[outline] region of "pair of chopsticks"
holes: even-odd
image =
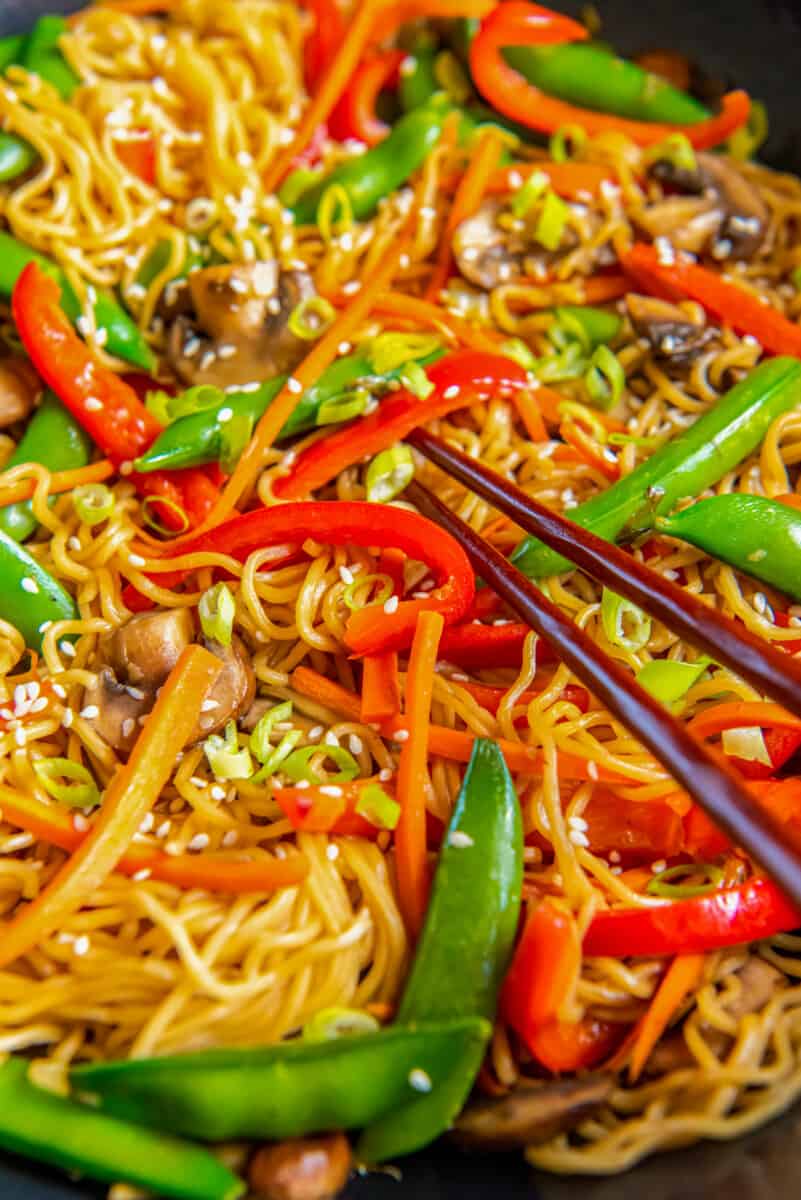
[[[736,845],[742,846],[774,879],[801,908],[801,835],[772,816],[755,801],[743,780],[712,750],[696,738],[671,713],[640,686],[624,666],[607,655],[508,560],[418,482],[413,482],[407,490],[408,498],[458,540],[485,581],[538,633],[550,643],[570,669],[666,768]],[[642,607],[689,641],[801,716],[801,662],[764,642],[613,545],[534,501],[509,481],[423,429],[419,429],[405,439],[425,457],[600,582]]]

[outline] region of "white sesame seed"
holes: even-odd
[[[431,1078],[426,1071],[421,1068],[414,1068],[409,1072],[408,1081],[411,1087],[416,1091],[424,1093],[430,1092],[433,1086]]]
[[[460,386],[455,384],[446,388],[443,393],[443,398],[448,399],[454,398],[458,396],[460,392]]]
[[[619,863],[621,859],[620,853],[616,850],[612,850],[609,854],[609,860],[614,863]]]
[[[219,707],[219,701],[210,698],[206,698],[202,703],[199,710],[204,713],[211,711]]]
[[[143,818],[139,826],[139,833],[146,834],[151,831],[154,825],[155,819],[152,812],[147,812]]]
[[[198,833],[192,838],[188,844],[188,849],[193,851],[205,849],[209,844],[209,835],[205,833]]]
[[[387,782],[393,777],[394,773],[390,768],[383,768],[379,773],[378,777],[381,782]]]
[[[587,771],[588,777],[592,780],[597,780],[599,776],[597,764],[593,761],[589,760],[587,764]]]
[[[195,788],[203,789],[207,787],[207,781],[200,777],[192,775],[189,781]]]
[[[24,591],[30,594],[37,594],[39,591],[39,586],[33,578],[29,577],[24,577],[21,581],[21,586]]]
[[[89,720],[96,719],[100,714],[99,706],[90,704],[86,706],[81,710],[79,715],[83,718]]]
[[[326,849],[326,856],[331,861],[335,861],[339,857],[340,851],[338,846],[331,842]]]
[[[352,347],[350,342],[346,341],[341,341],[337,348],[337,352],[339,356],[344,356],[350,353]]]
[[[136,723],[134,718],[130,717],[122,721],[121,732],[124,738],[129,738],[133,733],[135,729]]]
[[[87,411],[94,412],[102,410],[103,406],[102,402],[96,397],[89,397],[85,402],[84,406]]]
[[[396,742],[401,743],[406,742],[409,737],[409,731],[406,729],[399,729],[393,734],[393,738]]]
[[[226,792],[225,788],[218,784],[215,784],[211,787],[210,792],[211,798],[217,801],[225,800]]]
[[[130,565],[136,567],[141,567],[145,566],[146,559],[138,554],[130,553],[128,560]]]
[[[165,838],[169,833],[171,826],[171,822],[168,818],[160,824],[155,830],[156,836],[160,839]]]
[[[572,844],[579,847],[589,847],[589,840],[586,834],[578,830],[571,828],[568,833],[568,837]]]
[[[761,614],[764,613],[767,607],[767,599],[764,593],[758,592],[753,596],[753,605],[756,611]]]
[[[27,736],[24,728],[20,727],[14,731],[14,739],[17,746],[24,747],[27,741]]]
[[[320,794],[336,798],[341,798],[344,794],[343,789],[336,785],[322,785],[319,789]]]
[[[397,595],[393,595],[383,604],[383,611],[389,615],[393,614],[398,611],[399,603],[399,599]]]
[[[303,385],[300,380],[293,376],[290,376],[287,380],[286,385],[285,385],[288,391],[293,394],[300,394],[303,390]]]
[[[217,415],[217,419],[219,423],[224,423],[230,421],[233,416],[233,409],[227,406],[221,409],[220,409]]]
[[[324,727],[321,725],[315,725],[307,732],[307,740],[312,741],[318,740],[324,734]]]
[[[332,732],[334,731],[328,730],[323,739],[324,745],[339,747],[340,744],[337,735]]]
[[[79,551],[82,549],[80,539],[76,535],[72,535],[67,539],[67,544],[68,548],[74,551]]]
[[[81,812],[75,812],[73,815],[72,821],[74,829],[79,832],[85,832],[89,827],[89,823],[86,817]]]
[[[354,578],[352,571],[345,565],[339,567],[339,575],[342,582],[348,585],[353,584]]]
[[[133,881],[144,881],[150,878],[151,872],[150,868],[144,868],[134,873],[131,877]]]
[[[457,848],[467,848],[474,845],[474,840],[470,835],[460,830],[453,830],[448,837],[448,844]]]
[[[222,836],[222,845],[226,847],[234,846],[238,840],[238,830],[229,830]]]
[[[62,726],[66,729],[70,728],[73,724],[74,716],[73,710],[66,708],[62,716],[61,722]]]
[[[90,940],[88,936],[84,934],[76,938],[73,944],[73,952],[78,956],[82,956],[86,955],[90,948]]]
[[[654,874],[658,874],[665,870],[667,866],[667,860],[661,859],[651,863],[651,870]]]
[[[303,790],[311,786],[309,780],[301,779],[296,782],[294,786],[297,789]]]
[[[348,745],[352,754],[357,755],[362,753],[363,749],[363,743],[361,738],[357,734],[352,733],[349,738]]]
[[[588,828],[588,824],[586,820],[577,816],[570,816],[568,819],[568,825],[573,828],[581,832],[586,832]]]

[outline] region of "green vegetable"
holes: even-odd
[[[140,330],[110,294],[98,291],[93,307],[97,328],[106,332],[105,350],[147,371],[153,369],[155,359]],[[50,260],[23,244],[6,232],[0,231],[0,296],[9,299],[21,271],[32,261],[58,281],[62,292],[61,301],[63,310],[74,323],[81,314],[81,306],[64,273]]]
[[[649,894],[668,899],[684,899],[714,891],[723,881],[723,870],[712,864],[685,863],[667,868],[654,875],[645,888]],[[672,882],[676,880],[700,873],[706,877],[706,882],[696,884]]]
[[[303,194],[291,209],[297,224],[308,225],[315,223],[319,203],[326,191],[333,186],[341,187],[349,198],[354,218],[360,220],[370,217],[382,199],[398,190],[421,165],[438,140],[450,106],[446,99],[435,96],[426,104],[402,116],[385,139],[362,155],[338,166],[326,178]]]
[[[319,1041],[300,1040],[271,1046],[203,1052],[165,1058],[130,1060],[77,1067],[70,1075],[77,1096],[89,1098],[106,1112],[172,1132],[211,1141],[245,1138],[283,1139],[323,1130],[358,1128],[407,1104],[416,1094],[414,1083],[425,1076],[437,1093],[446,1081],[482,1055],[490,1033],[489,1023],[477,1017],[408,1028],[397,1026],[358,1036]],[[427,1143],[434,1134],[418,1128],[418,1146]]]
[[[414,461],[410,448],[402,443],[379,453],[370,463],[365,478],[367,499],[372,502],[385,503],[394,499],[404,490],[414,476]]]
[[[384,829],[392,830],[397,826],[400,815],[400,805],[377,784],[370,784],[362,790],[355,807],[355,812],[377,827]]]
[[[662,660],[656,659],[646,664],[637,674],[637,682],[656,699],[669,707],[675,705],[704,674],[712,660],[706,657],[702,657],[694,663],[666,659]]]
[[[101,523],[111,516],[115,507],[115,499],[112,491],[102,483],[90,483],[74,489],[72,495],[74,507],[81,521],[91,527]]]
[[[373,573],[366,575],[360,575],[347,585],[343,594],[343,600],[349,609],[354,611],[367,606],[367,604],[382,605],[393,594],[394,588],[393,580],[388,575],[381,573]],[[379,584],[381,589],[371,600],[358,598],[358,593],[365,588],[365,597],[369,597],[373,586]]]
[[[549,153],[554,162],[566,162],[584,147],[587,141],[587,133],[581,125],[570,124],[562,127],[553,134],[549,141]]]
[[[78,619],[78,611],[73,599],[39,562],[6,534],[0,530],[0,618],[14,625],[24,638],[27,647],[39,651],[47,625],[55,621]]]
[[[585,386],[590,397],[601,410],[607,411],[614,407],[621,398],[625,385],[625,373],[617,357],[607,346],[601,345],[594,351],[585,375]]]
[[[442,340],[437,334],[415,333],[385,332],[373,337],[365,348],[371,371],[380,376],[389,376],[400,369],[407,368],[409,363],[424,360],[428,361],[442,350]]]
[[[295,782],[304,781],[311,783],[322,783],[335,784],[352,780],[359,774],[359,765],[351,754],[341,746],[323,744],[307,746],[293,752],[281,765],[282,772]],[[324,779],[309,766],[310,759],[322,752],[336,764],[338,771]]]
[[[92,775],[83,764],[66,758],[54,758],[37,759],[33,764],[34,773],[45,790],[60,803],[70,807],[85,808],[96,807],[100,802],[100,794]]]
[[[650,617],[630,601],[605,587],[602,594],[601,609],[602,623],[605,635],[612,645],[634,651],[642,649],[650,639],[652,623]]]
[[[533,232],[534,239],[546,249],[552,251],[557,249],[561,241],[570,211],[564,201],[550,190],[545,195],[543,204]]]
[[[204,752],[215,778],[225,780],[249,778],[253,773],[253,765],[248,746],[239,746],[236,723],[231,719],[225,726],[224,735],[212,734],[203,743]]]
[[[172,249],[170,241],[164,240],[157,243],[140,268],[135,282],[146,289],[165,268],[170,260]],[[195,237],[190,236],[187,240],[187,245],[183,262],[176,275],[171,278],[166,286],[184,279],[194,269],[209,265],[212,255],[208,244],[198,242]]]
[[[409,362],[400,370],[400,380],[404,388],[419,399],[426,399],[434,390],[434,385],[428,378],[422,367],[417,362]]]
[[[11,35],[0,39],[0,72],[4,72],[10,65],[17,65],[21,63],[27,37],[24,33],[17,35]]]
[[[207,1150],[134,1124],[128,1124],[35,1086],[27,1079],[29,1063],[24,1059],[13,1056],[0,1066],[0,1145],[4,1150],[106,1183],[124,1181],[156,1195],[181,1200],[235,1200],[245,1192],[245,1184]]]
[[[91,443],[87,435],[52,392],[48,390],[44,394],[41,404],[29,421],[20,441],[5,465],[5,470],[29,462],[40,463],[52,472],[80,468],[90,461]],[[39,524],[33,514],[30,501],[22,501],[0,508],[0,530],[15,541],[22,542],[34,532]]]
[[[263,714],[250,735],[250,748],[260,763],[264,763],[272,753],[273,749],[270,739],[274,726],[278,723],[288,721],[292,714],[292,701],[285,701],[275,706]]]
[[[290,315],[288,323],[289,330],[296,336],[304,340],[314,340],[320,337],[330,325],[336,316],[335,309],[324,297],[315,295],[308,297],[299,303]]]
[[[425,104],[441,88],[436,75],[436,61],[439,50],[435,43],[431,41],[425,42],[421,40],[414,52],[406,57],[401,64],[399,75],[400,80],[399,97],[402,110],[408,112]]]
[[[222,451],[222,428],[226,421],[220,421],[220,414],[230,411],[232,417],[243,414],[256,423],[286,382],[286,375],[263,382],[256,391],[229,392],[218,405],[174,421],[162,432],[143,456],[136,460],[135,469],[143,472],[200,465],[219,459]],[[338,359],[325,370],[315,384],[304,392],[278,436],[282,439],[304,432],[318,424],[320,408],[328,402],[340,400],[344,393],[351,392],[361,383],[373,393],[385,388],[400,376],[401,369],[414,354],[406,354],[396,369],[388,370],[377,378],[370,348]],[[440,347],[432,351],[426,350],[421,360],[424,366],[436,361],[444,352]],[[403,338],[407,335],[386,335]]]
[[[736,385],[687,430],[658,450],[628,475],[603,492],[571,511],[571,519],[606,540],[615,541],[625,532],[651,526],[655,516],[669,512],[679,499],[697,494],[718,481],[727,472],[749,455],[761,442],[772,421],[801,402],[801,362],[791,357],[776,357],[759,364],[748,377]],[[532,579],[571,569],[568,560],[548,549],[534,537],[526,537],[515,550],[511,560]]]
[[[685,134],[677,132],[670,135],[663,141],[649,148],[643,156],[645,163],[667,162],[680,171],[693,172],[697,169],[697,161],[694,148]]]
[[[33,27],[27,39],[22,59],[22,65],[29,71],[54,86],[63,99],[69,100],[79,83],[79,79],[67,62],[59,47],[59,40],[67,30],[67,23],[63,16],[52,14],[40,17]]]
[[[801,600],[801,512],[790,506],[763,496],[733,493],[720,495],[701,500],[680,512],[666,517],[657,518],[655,525],[659,532],[686,541],[747,574],[784,592],[795,600]]]
[[[204,591],[198,605],[198,614],[205,637],[226,647],[231,645],[236,607],[233,595],[225,583],[219,583]]]
[[[358,387],[340,395],[323,401],[318,408],[316,423],[320,425],[336,424],[362,415],[369,406],[371,398],[370,392],[365,387]]]
[[[340,1007],[332,1007],[318,1011],[303,1028],[303,1040],[315,1042],[331,1040],[343,1037],[360,1036],[380,1030],[380,1022],[367,1011]]]
[[[523,837],[519,802],[501,751],[493,741],[477,739],[442,847],[424,927],[397,1014],[398,1022],[446,1020],[464,1013],[494,1019],[499,989],[511,956],[518,923],[522,883]],[[365,1162],[379,1162],[410,1152],[422,1145],[421,1131],[427,1131],[426,1142],[445,1131],[462,1108],[480,1066],[482,1051],[477,1042],[471,1059],[466,1056],[461,1071],[454,1071],[441,1087],[412,1100],[401,1109],[374,1121],[362,1134],[356,1153]]]
[[[558,347],[563,348],[571,339],[579,341],[585,351],[589,353],[598,347],[614,341],[622,326],[622,319],[615,313],[604,309],[591,306],[579,306],[565,305],[553,309],[554,322],[548,331],[548,336]]]
[[[513,195],[510,204],[512,214],[517,218],[523,219],[531,210],[545,191],[549,188],[549,178],[544,172],[537,170],[530,174],[524,182]]]
[[[38,158],[36,150],[27,142],[13,134],[0,130],[0,182],[8,182],[16,178],[29,169]]]

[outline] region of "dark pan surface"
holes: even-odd
[[[373,1175],[355,1180],[346,1191],[347,1200],[488,1200],[718,1200],[790,1200],[801,1193],[801,1105],[755,1134],[730,1144],[709,1143],[687,1150],[660,1155],[623,1176],[598,1179],[548,1177],[530,1170],[519,1156],[468,1157],[445,1148],[435,1148],[404,1162],[402,1174]],[[677,49],[729,84],[742,85],[768,106],[771,134],[762,157],[771,165],[801,174],[801,3],[797,0],[594,0],[602,18],[604,35],[626,54],[657,48]],[[0,1200],[98,1200],[106,1191],[75,1183],[30,1164],[5,1158],[0,1163]],[[69,12],[81,6],[73,0],[0,0],[0,35],[26,29],[40,13],[53,10]],[[578,16],[581,0],[550,0],[554,7]]]

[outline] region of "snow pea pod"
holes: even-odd
[[[0,531],[0,618],[15,626],[23,636],[27,647],[40,651],[46,626],[54,621],[78,619],[78,610],[72,598],[41,564],[4,532]]]
[[[4,466],[5,471],[23,463],[40,463],[53,472],[82,467],[89,462],[92,446],[92,442],[54,394],[47,390],[39,407],[31,418],[18,445]],[[0,529],[16,542],[22,542],[34,532],[38,524],[33,514],[30,501],[23,501],[0,508]]]
[[[783,355],[762,362],[683,433],[666,444],[619,482],[571,511],[571,520],[612,542],[625,533],[651,526],[654,516],[667,514],[682,498],[696,495],[714,484],[758,447],[774,419],[801,403],[801,361]],[[531,579],[571,569],[568,560],[543,545],[536,537],[525,537],[510,558]]]
[[[245,1192],[245,1185],[206,1149],[121,1121],[33,1085],[28,1078],[29,1063],[25,1059],[12,1057],[0,1066],[0,1148],[106,1183],[124,1182],[145,1188],[149,1193],[178,1200],[235,1200]]]
[[[21,63],[27,37],[24,33],[17,35],[10,35],[0,39],[0,72],[4,72],[9,66]]]
[[[67,62],[59,46],[59,40],[67,30],[67,23],[63,16],[53,14],[49,14],[41,16],[32,29],[24,46],[21,65],[27,70],[49,83],[57,90],[63,99],[69,100],[79,84],[79,79]]]
[[[0,131],[0,182],[9,182],[16,178],[29,169],[38,158],[37,152],[29,143],[13,134],[5,131]]]
[[[763,496],[738,493],[728,493],[700,500],[677,514],[656,518],[655,529],[659,532],[683,540],[745,573],[780,590],[797,601],[801,601],[801,511],[781,502]]]

